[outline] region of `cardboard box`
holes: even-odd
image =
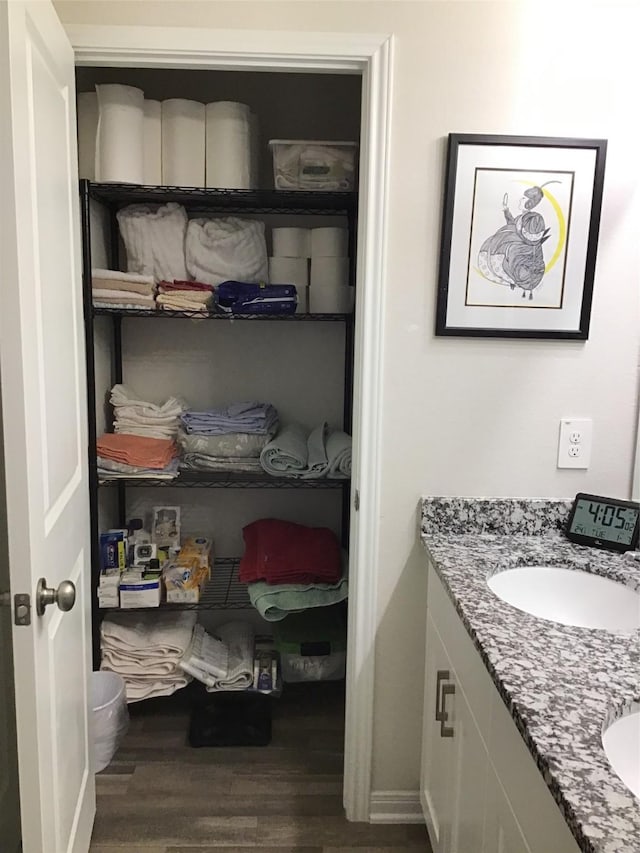
[[[120,585],[120,609],[156,607],[160,605],[162,594],[162,584],[160,576],[154,578],[130,577],[124,575],[121,580]]]

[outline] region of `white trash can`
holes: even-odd
[[[128,729],[129,723],[129,716],[126,701],[126,694],[125,683],[122,677],[109,671],[92,672],[91,683],[91,698],[93,733],[94,773],[100,772],[109,764]]]

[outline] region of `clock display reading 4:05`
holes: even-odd
[[[567,531],[568,537],[581,543],[618,550],[628,550],[634,547],[637,537],[640,508],[637,503],[583,494],[577,494],[571,513]]]

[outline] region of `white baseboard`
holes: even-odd
[[[418,791],[410,791],[400,790],[398,791],[372,791],[370,798],[370,822],[384,824],[423,824],[424,820]]]

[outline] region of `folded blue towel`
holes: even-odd
[[[185,431],[191,434],[216,435],[234,432],[238,433],[267,434],[275,432],[278,425],[278,415],[276,409],[270,404],[251,402],[243,402],[230,405],[224,409],[217,409],[205,411],[189,411],[182,414],[181,418]]]

